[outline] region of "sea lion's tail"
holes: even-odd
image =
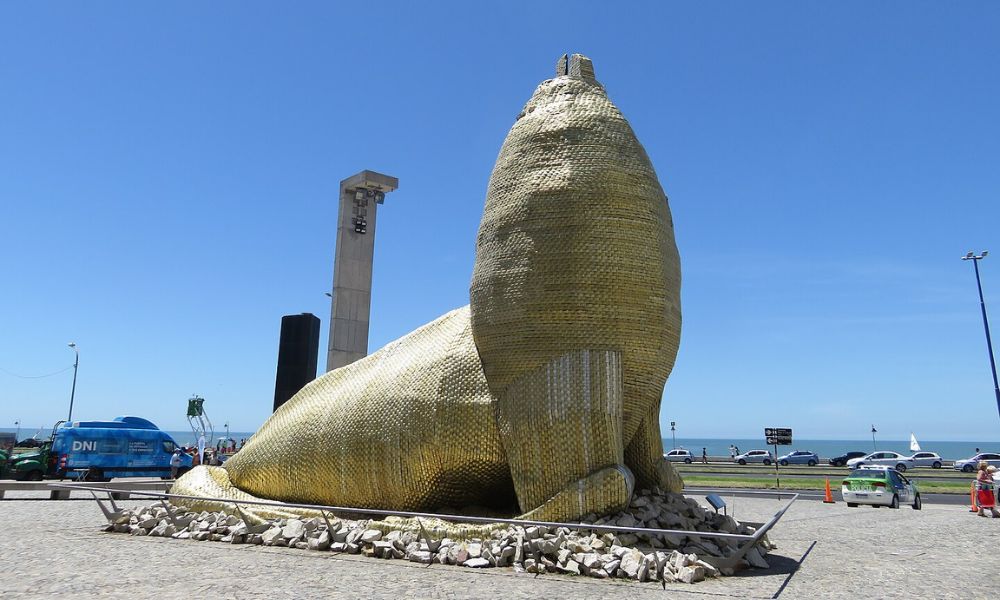
[[[196,467],[175,481],[171,489],[171,494],[184,497],[172,499],[172,503],[196,511],[221,511],[238,516],[242,513],[248,524],[257,524],[269,519],[294,518],[321,516],[319,511],[295,508],[284,509],[279,506],[264,506],[244,503],[260,501],[274,502],[252,495],[239,489],[230,481],[228,472],[224,468],[203,465]]]

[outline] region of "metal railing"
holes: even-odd
[[[215,502],[233,506],[246,525],[250,525],[239,506],[260,506],[281,509],[301,509],[319,512],[326,521],[326,513],[337,514],[353,514],[415,518],[430,518],[457,523],[502,524],[522,526],[541,526],[549,528],[565,528],[581,531],[683,536],[700,538],[737,540],[737,551],[728,557],[700,556],[700,559],[718,568],[732,567],[760,542],[770,529],[777,523],[798,497],[799,493],[789,493],[790,499],[766,522],[742,522],[757,529],[753,534],[742,534],[671,529],[573,523],[418,512],[280,502],[263,500],[241,500],[133,490],[127,490],[135,500],[141,497],[160,500],[166,509],[170,519],[174,520],[175,516],[165,501],[169,499]],[[125,513],[114,502],[113,494],[126,491],[103,486],[99,487],[61,484],[49,484],[54,488],[67,488],[90,491],[109,523],[113,523]],[[106,507],[97,492],[107,493],[112,510]],[[760,495],[774,495],[774,492],[759,492]]]

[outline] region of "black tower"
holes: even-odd
[[[310,312],[297,315],[282,316],[273,410],[276,410],[316,376],[320,326],[320,320]]]

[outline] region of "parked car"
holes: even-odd
[[[773,459],[770,451],[764,450],[752,450],[736,456],[733,460],[739,464],[744,465],[750,463],[762,463],[769,466],[772,463]]]
[[[693,456],[689,450],[683,449],[674,449],[664,454],[665,459],[670,462],[683,462],[689,464],[693,462]]]
[[[791,464],[806,464],[809,466],[814,466],[819,462],[819,458],[817,454],[809,451],[793,451],[791,453],[778,457],[778,461],[781,466],[785,466]]]
[[[885,506],[892,508],[899,508],[900,504],[910,504],[914,510],[919,510],[923,507],[918,487],[898,471],[889,467],[877,465],[870,465],[853,470],[842,483],[842,496],[848,507],[856,507],[860,504],[868,504],[874,507]]]
[[[916,467],[931,467],[937,469],[942,468],[943,460],[937,453],[922,451],[913,454],[910,458]]]
[[[849,460],[866,456],[867,452],[851,451],[844,454],[829,459],[829,464],[833,466],[846,466]]]
[[[953,468],[960,471],[968,473],[972,472],[977,469],[979,462],[985,460],[988,464],[1000,468],[1000,454],[996,453],[980,453],[970,458],[955,461]]]
[[[881,451],[872,453],[860,458],[848,459],[847,466],[853,468],[858,468],[862,466],[880,465],[895,468],[897,471],[904,472],[909,468],[913,467],[914,463],[910,458],[895,452],[885,451]]]

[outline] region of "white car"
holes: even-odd
[[[897,471],[904,472],[908,469],[915,466],[914,461],[910,458],[895,452],[887,451],[874,452],[863,457],[849,460],[846,465],[850,468],[857,468],[862,466],[879,465],[895,468]]]
[[[683,449],[674,449],[664,454],[665,459],[670,462],[683,462],[689,464],[691,464],[693,460],[693,456],[689,450]]]
[[[909,457],[914,463],[914,466],[919,467],[931,467],[937,469],[942,468],[943,460],[937,453],[921,451],[915,453]]]
[[[842,496],[848,507],[852,508],[862,504],[868,504],[874,507],[883,506],[888,506],[895,509],[904,504],[910,504],[914,510],[922,509],[922,501],[917,487],[898,471],[889,467],[878,465],[867,465],[852,471],[842,483]]]
[[[752,450],[736,456],[733,460],[739,464],[744,465],[750,463],[762,463],[769,466],[773,461],[770,451],[764,450]]]

